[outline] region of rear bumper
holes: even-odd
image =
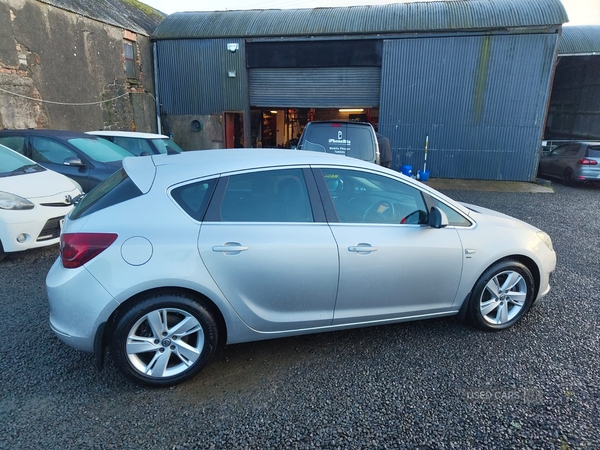
[[[105,322],[119,305],[97,280],[83,267],[76,269],[65,269],[59,259],[57,259],[46,277],[46,285],[48,298],[50,306],[50,326],[57,336],[66,344],[79,350],[93,352],[97,329]]]

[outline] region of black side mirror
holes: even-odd
[[[82,167],[86,166],[85,165],[81,160],[80,158],[76,157],[69,157],[64,160],[63,164],[67,166]]]
[[[442,228],[448,226],[449,223],[446,214],[439,208],[435,206],[432,206],[430,212],[429,217],[429,221],[428,223],[430,227],[437,228]]]
[[[142,151],[144,152],[141,152],[139,156],[150,156],[150,153],[146,151]]]

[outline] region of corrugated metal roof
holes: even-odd
[[[596,54],[600,55],[600,25],[587,25],[583,26],[565,26],[562,31],[562,36],[559,43],[559,55],[578,55],[576,54],[587,55]]]
[[[136,0],[38,0],[41,2],[62,9],[102,22],[145,35],[150,35],[164,18],[164,14],[153,8]]]
[[[560,0],[449,0],[443,1],[400,3],[393,4],[305,9],[198,12],[186,12],[169,15],[152,34],[154,39],[209,38],[226,37],[256,37],[351,34],[372,34],[417,31],[433,31],[507,28],[558,25],[568,21],[567,14]]]

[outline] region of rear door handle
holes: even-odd
[[[374,247],[369,244],[364,243],[360,243],[356,246],[352,246],[348,247],[348,251],[352,252],[356,252],[360,254],[368,254],[372,252],[377,251],[377,247]]]
[[[234,242],[227,242],[221,246],[213,246],[212,248],[213,252],[221,252],[227,255],[236,255],[243,251],[247,251],[249,247],[247,246],[242,246],[241,244]]]

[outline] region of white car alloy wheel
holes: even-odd
[[[519,320],[521,316],[527,312],[531,305],[533,297],[534,281],[530,271],[521,263],[516,261],[504,260],[490,267],[480,278],[476,284],[472,294],[470,308],[472,317],[476,325],[486,329],[503,329],[509,327]]]
[[[113,355],[116,365],[128,376],[138,382],[155,386],[167,386],[181,382],[193,376],[203,368],[216,346],[216,325],[207,309],[187,297],[175,295],[164,295],[151,298],[132,307],[117,323],[113,337]]]

